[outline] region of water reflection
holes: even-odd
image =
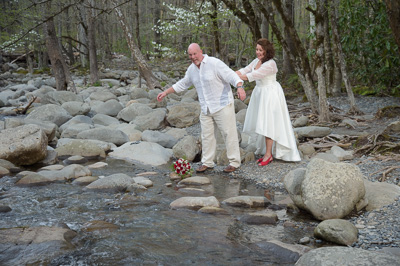
[[[58,226],[65,224],[79,234],[74,240],[75,249],[46,263],[54,265],[189,265],[293,265],[274,255],[253,247],[253,243],[275,239],[292,244],[302,237],[313,233],[297,229],[266,225],[246,225],[236,219],[245,212],[261,210],[252,210],[222,206],[230,215],[212,215],[186,210],[171,210],[168,205],[178,197],[187,196],[187,192],[164,186],[169,180],[167,167],[156,169],[115,160],[108,160],[108,167],[93,170],[93,175],[105,176],[117,173],[123,173],[133,176],[137,173],[156,170],[159,174],[149,177],[155,185],[144,192],[132,193],[116,193],[89,191],[82,187],[70,184],[55,184],[39,187],[16,187],[11,184],[16,181],[16,177],[3,177],[0,184],[8,191],[3,192],[0,204],[11,206],[12,212],[2,214],[0,228],[9,228],[21,226]],[[253,185],[233,179],[226,175],[212,175],[206,175],[211,179],[212,185],[200,187],[206,191],[206,196],[213,195],[221,201],[227,198],[244,194],[255,196],[263,195],[264,190],[258,189]],[[106,230],[87,231],[84,225],[91,221],[103,221],[117,226]],[[279,216],[283,217],[287,214],[282,210]]]

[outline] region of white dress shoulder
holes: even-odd
[[[280,83],[276,81],[277,65],[273,59],[263,63],[256,71],[255,67],[260,59],[256,59],[248,66],[240,70],[241,74],[246,74],[250,82],[256,81],[256,85],[252,93],[248,108],[246,114],[243,131],[249,133],[257,133],[256,147],[257,146],[256,154],[265,154],[266,150],[265,143],[265,136],[271,138],[274,142],[272,153],[273,157],[287,161],[300,161],[301,159],[297,147],[284,93]]]

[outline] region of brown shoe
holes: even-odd
[[[203,173],[208,169],[212,169],[212,168],[205,165],[201,165],[199,168],[197,168],[196,172],[199,173]]]
[[[230,165],[228,165],[223,171],[226,173],[230,173],[236,171],[234,170],[238,169]]]

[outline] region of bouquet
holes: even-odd
[[[192,176],[193,169],[187,159],[179,158],[179,159],[175,161],[172,165],[172,170],[182,178],[184,178]]]

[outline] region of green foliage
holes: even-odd
[[[92,84],[92,86],[97,87],[103,86],[101,85],[103,84],[99,81],[96,81],[96,82]]]
[[[363,87],[355,88],[355,92],[365,95],[387,93],[391,93],[391,87],[395,87],[400,81],[399,69],[400,63],[398,49],[389,26],[384,1],[376,0],[367,1],[359,0],[345,0],[341,1],[339,26],[342,33],[342,43],[346,56],[348,66],[348,70],[353,84],[358,84],[367,86],[364,92],[359,89]]]
[[[167,82],[163,81],[159,83],[161,84],[160,85],[163,87],[165,87],[167,84]]]

